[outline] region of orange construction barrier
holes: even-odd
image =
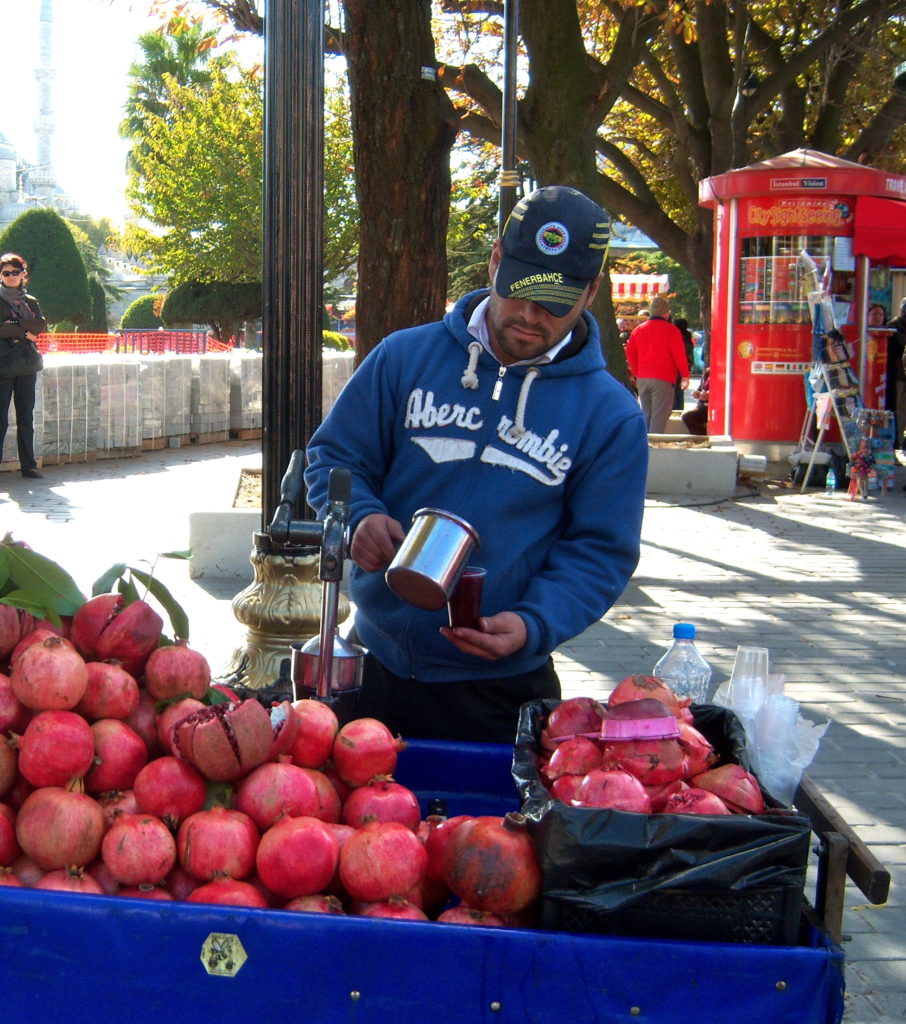
[[[150,354],[159,353],[199,354],[228,352],[233,349],[234,344],[217,341],[206,331],[180,330],[132,330],[115,334],[85,333],[47,333],[39,336],[37,346],[42,353],[97,353],[106,352]]]

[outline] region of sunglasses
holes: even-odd
[[[21,270],[6,270],[0,271],[0,276],[5,277],[19,276],[25,272]]]

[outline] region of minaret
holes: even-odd
[[[52,138],[54,130],[51,97],[51,84],[55,73],[52,67],[51,47],[52,37],[52,0],[42,0],[39,27],[39,64],[34,73],[38,86],[38,116],[35,122],[37,144],[37,162],[28,177],[32,192],[41,198],[47,206],[52,206],[55,187],[55,182],[52,164]]]

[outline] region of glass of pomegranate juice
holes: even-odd
[[[479,629],[479,623],[481,599],[486,570],[476,566],[466,566],[448,602],[448,617],[451,628],[460,627]]]

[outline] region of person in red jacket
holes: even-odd
[[[672,410],[675,384],[678,377],[683,391],[688,387],[689,369],[681,333],[669,320],[670,311],[668,302],[662,295],[651,298],[648,319],[633,330],[625,348],[628,367],[636,379],[640,404],[646,419],[648,434],[664,434]]]

